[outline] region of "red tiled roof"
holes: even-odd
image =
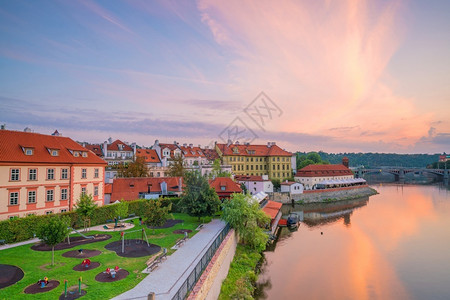
[[[234,155],[243,156],[292,156],[292,153],[284,150],[279,147],[280,146],[274,145],[269,146],[265,145],[255,145],[229,144],[231,145],[223,144],[217,144],[217,146],[222,153],[226,156]]]
[[[187,147],[181,146],[178,148],[180,148],[185,158],[186,157],[196,157],[194,158],[200,157],[205,158],[205,154],[203,152],[201,148],[197,147]]]
[[[85,144],[85,148],[89,149],[91,151],[98,156],[102,157],[103,156],[103,152],[101,146],[102,145],[96,144]]]
[[[330,164],[326,165],[309,165],[297,171],[295,177],[325,177],[340,176],[344,176],[353,175],[352,171],[348,168],[343,165],[339,164]]]
[[[161,183],[166,181],[167,187],[167,191],[176,192],[180,192],[180,183],[182,184],[182,177],[141,177],[137,178],[118,178],[113,180],[112,187],[111,201],[122,200],[129,201],[139,199],[139,193],[148,193],[150,186],[150,193],[161,193]]]
[[[108,145],[107,146],[107,150],[116,151],[133,151],[133,148],[119,140],[115,140],[114,142]],[[123,149],[119,149],[119,144],[125,145],[123,147]]]
[[[216,150],[214,149],[202,149],[202,150],[206,157],[209,161],[214,161],[216,159],[220,158]]]
[[[159,144],[161,149],[168,148],[172,151],[177,149],[179,148],[178,145],[172,144],[161,143]]]
[[[268,179],[266,180],[261,177],[263,176],[249,175],[235,175],[234,179],[237,181],[269,181]]]
[[[282,205],[282,203],[271,201],[269,200],[262,210],[269,216],[272,220],[276,218],[277,215],[281,209]]]
[[[110,183],[106,183],[104,189],[105,189],[104,193],[107,194],[111,194],[112,192],[112,184]]]
[[[136,156],[139,157],[144,157],[146,163],[159,163],[160,161],[160,160],[157,154],[156,150],[152,149],[136,149]]]
[[[212,180],[209,180],[209,185],[215,189],[216,193],[220,194],[221,193],[239,193],[243,192],[239,184],[233,181],[231,178],[227,177],[218,177]],[[225,190],[220,189],[223,186],[225,186]]]
[[[100,158],[68,137],[47,135],[36,133],[5,130],[0,130],[0,162],[46,163],[86,164],[107,164],[104,160]],[[70,151],[87,152],[87,158],[80,155],[76,158]],[[25,155],[23,148],[33,148],[33,155]],[[59,150],[58,156],[52,156],[48,150]]]

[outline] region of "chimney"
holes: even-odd
[[[205,145],[205,149],[209,149],[209,148],[208,144],[206,147]]]
[[[112,142],[112,138],[110,136],[108,139],[108,144],[111,144]]]
[[[154,142],[155,146],[159,146],[159,140],[155,140],[155,144]]]
[[[187,147],[187,143],[185,143],[184,142],[183,147]]]
[[[189,148],[192,148],[193,146],[193,144],[189,144]]]
[[[86,147],[86,142],[82,142],[82,147]]]
[[[343,165],[348,168],[349,166],[349,159],[347,157],[343,157],[342,162]]]
[[[24,130],[24,132],[29,132],[27,133],[31,132],[31,129],[28,127],[26,127]]]
[[[135,157],[136,153],[136,144],[134,141],[131,145],[133,149],[133,154]]]
[[[271,146],[271,142],[267,142],[267,147],[270,148]]]
[[[179,144],[175,141],[173,142],[175,146],[176,145]]]
[[[231,145],[232,143],[231,139],[228,139],[227,143],[227,147]]]
[[[235,144],[238,145],[239,145],[239,141],[236,141]]]
[[[198,144],[198,148],[201,148],[201,146],[202,145]]]
[[[103,148],[102,151],[103,149],[103,154],[106,159],[107,156],[107,145],[108,145],[106,140],[103,144]]]

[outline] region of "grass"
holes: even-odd
[[[252,295],[254,291],[257,278],[255,271],[258,263],[262,256],[259,252],[244,245],[238,243],[236,253],[232,262],[227,276],[222,285],[219,300],[240,299],[253,299]]]
[[[107,250],[103,247],[109,243],[120,239],[120,231],[106,233],[112,235],[111,239],[105,241],[83,245],[82,248],[102,251],[101,255],[89,259],[100,263],[100,267],[88,271],[80,272],[71,269],[76,265],[81,263],[82,259],[74,258],[66,258],[61,255],[65,252],[81,248],[77,247],[69,249],[55,251],[55,265],[51,267],[51,251],[35,251],[31,249],[32,244],[6,249],[0,251],[1,263],[14,265],[20,267],[24,272],[24,278],[15,284],[1,290],[0,299],[57,299],[64,291],[64,279],[68,280],[68,287],[78,285],[78,279],[82,276],[82,282],[86,287],[87,295],[82,299],[109,299],[122,293],[132,288],[148,275],[140,272],[146,268],[145,262],[149,259],[149,256],[137,258],[127,258],[118,256],[115,252]],[[175,251],[170,249],[182,235],[171,233],[177,229],[189,229],[194,230],[189,234],[189,238],[196,234],[195,228],[200,224],[196,217],[191,217],[185,214],[173,214],[174,219],[181,219],[185,221],[169,228],[161,229],[146,229],[149,242],[167,248],[170,254]],[[108,267],[112,268],[117,265],[130,273],[127,278],[116,282],[106,283],[97,282],[94,277]],[[22,293],[29,284],[34,284],[45,276],[52,280],[58,280],[61,284],[55,289],[45,293],[31,295]],[[129,239],[139,238],[140,234],[131,234],[124,236]],[[103,234],[106,232],[90,231],[89,234]],[[126,231],[137,230],[136,226]],[[138,219],[131,220],[137,225]],[[204,220],[209,222],[211,218]]]

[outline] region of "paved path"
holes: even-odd
[[[137,285],[132,289],[114,298],[114,300],[131,299],[147,299],[149,292],[154,292],[157,300],[171,299],[201,258],[211,244],[225,226],[224,222],[215,218],[209,223],[204,225],[202,229],[194,236],[188,240],[176,251],[164,261],[153,271]]]

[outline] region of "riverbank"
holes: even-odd
[[[291,200],[291,204],[293,199],[297,203],[303,204],[304,203],[318,203],[339,201],[356,199],[358,198],[370,196],[378,194],[376,190],[366,185],[367,186],[347,187],[337,188],[333,189],[321,190],[308,190],[301,194],[296,195],[292,195]]]

